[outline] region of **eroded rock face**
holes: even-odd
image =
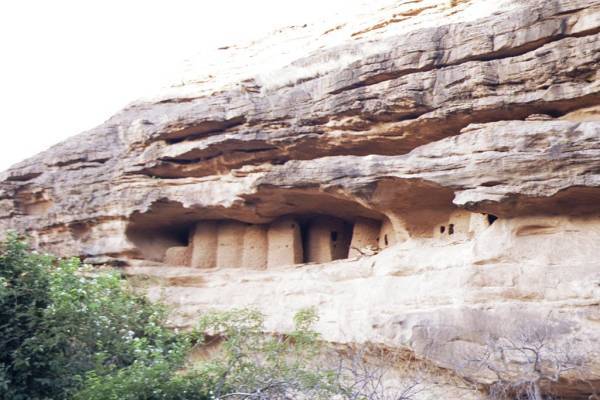
[[[368,343],[411,351],[419,357],[479,383],[488,384],[496,379],[484,371],[465,368],[460,359],[485,348],[488,338],[506,336],[546,319],[552,319],[551,343],[574,343],[594,361],[585,370],[586,381],[600,383],[600,310],[600,18],[600,0],[401,1],[381,0],[350,20],[288,28],[250,46],[219,49],[214,67],[192,62],[185,80],[154,97],[134,103],[99,127],[68,140],[0,174],[0,228],[26,232],[40,248],[63,255],[79,255],[94,263],[122,265],[128,275],[150,276],[149,294],[175,305],[177,325],[189,326],[204,309],[251,305],[266,312],[271,330],[285,333],[290,316],[302,306],[316,306],[321,316],[318,328],[329,342],[352,344]],[[565,394],[588,396],[593,385],[570,386],[567,378],[554,385]]]

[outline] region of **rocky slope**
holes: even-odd
[[[600,0],[425,0],[403,1],[380,0],[335,20],[285,29],[261,41],[217,50],[211,60],[193,58],[183,79],[157,96],[135,102],[101,126],[70,139],[0,174],[0,228],[26,232],[38,247],[63,255],[78,255],[93,263],[118,265],[137,280],[145,280],[150,295],[175,305],[175,323],[188,327],[204,309],[252,305],[266,312],[271,330],[285,333],[291,315],[302,306],[316,306],[321,316],[318,328],[329,342],[357,345],[367,343],[406,351],[448,372],[485,385],[499,379],[491,370],[467,366],[461,361],[489,349],[489,338],[521,336],[547,325],[547,351],[555,355],[564,343],[574,344],[571,354],[586,354],[590,361],[583,369],[571,369],[544,389],[586,399],[600,381],[600,263]],[[455,384],[447,398],[481,395]],[[297,224],[293,233],[280,231],[281,220]],[[515,356],[508,364],[522,366],[528,363]],[[203,237],[203,227],[214,227],[214,234]]]

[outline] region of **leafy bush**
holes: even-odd
[[[75,396],[75,400],[101,400],[116,399],[133,400],[144,399],[179,400],[256,399],[260,400],[293,399],[330,399],[336,388],[330,372],[322,371],[310,364],[319,352],[318,335],[310,329],[316,318],[314,311],[305,309],[295,316],[295,330],[287,336],[270,336],[264,334],[263,315],[251,308],[224,312],[211,312],[202,317],[197,329],[185,335],[188,343],[195,342],[198,347],[215,346],[219,353],[211,358],[186,366],[187,370],[176,373],[169,362],[158,360],[152,365],[136,363],[107,376],[98,376],[94,373],[89,374],[84,389]]]
[[[198,375],[211,382],[213,399],[227,398],[268,400],[301,398],[312,399],[329,399],[336,391],[335,376],[332,370],[319,368],[316,357],[320,354],[319,335],[311,329],[318,317],[313,309],[300,310],[294,317],[294,330],[287,335],[265,335],[263,315],[257,311],[249,309],[215,312],[204,315],[199,322],[198,331],[207,333],[223,340],[220,344],[220,354],[199,364],[195,370]]]
[[[150,303],[125,288],[118,274],[113,272],[97,273],[81,265],[77,259],[60,260],[31,251],[12,233],[0,249],[0,398],[15,400],[69,398],[85,383],[105,377],[122,378],[129,373],[133,382],[139,377],[140,371],[146,371],[149,376],[158,372],[174,370],[182,364],[190,346],[188,338],[165,327],[165,308]]]
[[[51,258],[35,254],[28,254],[26,244],[18,241],[13,234],[2,247],[0,256],[0,393],[3,399],[13,399],[17,400],[30,398],[27,393],[36,393],[32,398],[44,398],[43,393],[50,385],[45,371],[52,366],[38,358],[43,349],[37,352],[30,348],[30,341],[35,340],[36,334],[44,331],[44,313],[49,304],[48,291],[49,277],[46,273],[52,262]]]
[[[73,397],[74,400],[207,400],[211,398],[206,394],[210,389],[202,377],[191,373],[178,373],[171,362],[167,360],[157,360],[151,364],[136,362],[130,366],[115,371],[111,375],[100,376],[93,372],[89,373],[85,382],[84,388]]]

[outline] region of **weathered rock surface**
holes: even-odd
[[[577,343],[577,352],[587,352],[593,362],[585,368],[585,381],[600,383],[600,147],[600,0],[379,1],[353,19],[290,28],[250,45],[218,50],[210,66],[204,59],[189,63],[189,76],[157,96],[135,102],[100,127],[76,136],[0,174],[0,229],[15,229],[29,234],[37,247],[63,255],[79,255],[91,262],[124,266],[126,274],[147,279],[149,294],[175,305],[175,323],[188,327],[204,309],[254,305],[266,313],[270,330],[285,331],[292,312],[304,306],[316,306],[321,316],[318,328],[330,342],[352,344],[368,343],[407,350],[451,372],[485,384],[495,381],[486,371],[461,368],[460,357],[485,348],[488,337],[507,335],[548,318],[560,326],[552,331],[552,343]],[[594,385],[573,386],[563,379],[555,385],[564,395],[589,396]]]

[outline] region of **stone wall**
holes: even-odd
[[[282,218],[271,224],[268,229],[268,268],[302,263],[303,259],[303,252],[300,228],[298,221],[292,218]]]
[[[223,221],[218,224],[217,241],[217,267],[223,268],[234,267],[242,267],[242,257],[245,246],[244,240],[246,225],[242,223],[234,221]]]
[[[325,215],[313,215],[301,217],[283,216],[268,224],[254,224],[231,220],[198,221],[190,230],[188,246],[175,246],[167,248],[163,261],[169,265],[189,266],[197,268],[241,268],[258,270],[304,263],[326,263],[337,260],[376,254],[380,250],[407,241],[411,236],[402,225],[402,220],[398,218],[395,227],[391,220],[386,218],[382,221],[369,218],[357,217],[349,221],[343,219]],[[457,210],[447,214],[447,218],[433,230],[431,236],[439,240],[453,241],[470,240],[487,228],[494,217],[486,214]],[[415,238],[423,236],[414,233]]]
[[[187,265],[197,268],[233,268],[264,269],[270,267],[290,265],[302,263],[304,259],[303,252],[302,239],[299,222],[292,218],[280,218],[270,224],[250,224],[231,220],[213,221],[200,221],[191,229],[189,244],[184,253],[179,246],[168,249],[165,255],[164,262],[168,264]]]
[[[248,225],[245,230],[243,238],[242,267],[250,269],[258,269],[258,270],[267,268],[268,262],[268,227],[264,225]]]
[[[253,224],[230,220],[199,221],[190,230],[188,247],[176,246],[167,248],[163,259],[164,263],[171,265],[189,266],[197,268],[234,268],[261,269],[305,263],[324,263],[359,255],[357,251],[351,252],[351,243],[359,249],[370,246],[377,250],[380,232],[383,228],[381,222],[365,218],[358,218],[355,223],[338,218],[322,215],[307,217],[281,217],[268,224]],[[385,235],[394,235],[390,223],[385,226]]]
[[[355,221],[353,229],[352,238],[349,254],[350,258],[362,255],[366,251],[379,249],[379,240],[381,228],[381,222],[375,220],[363,218],[360,218]]]
[[[190,248],[187,246],[174,246],[176,247],[171,247],[166,250],[164,260],[166,264],[177,266],[188,266],[190,263]]]
[[[197,224],[196,224],[191,233],[190,238],[191,258],[190,262],[192,267],[201,268],[212,268],[216,266],[217,260],[217,250],[218,244],[217,223],[214,221],[203,221]]]

